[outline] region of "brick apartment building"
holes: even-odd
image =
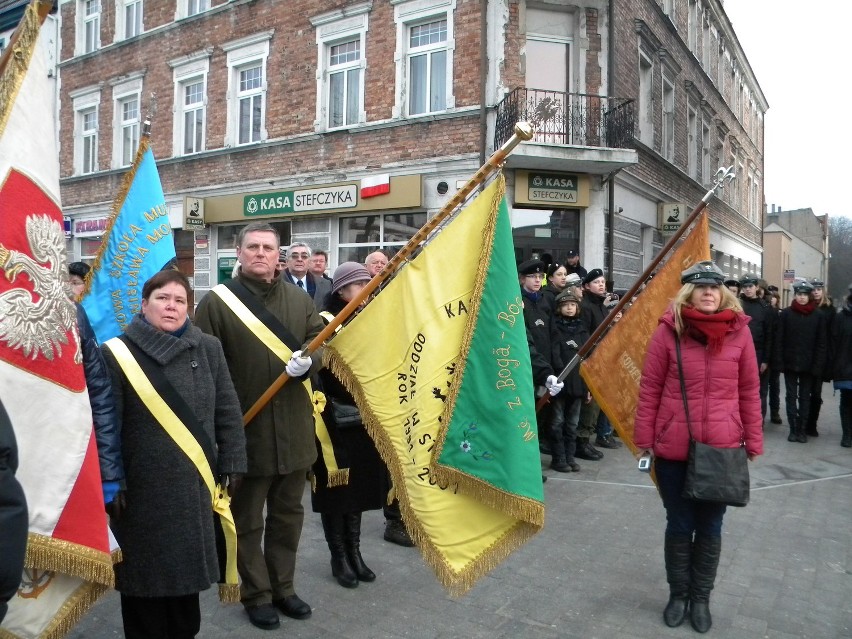
[[[568,249],[579,249],[587,267],[608,265],[608,228],[613,228],[611,268],[616,287],[628,287],[663,244],[658,217],[678,206],[688,213],[701,197],[718,165],[734,163],[740,180],[713,208],[711,237],[719,264],[731,273],[759,270],[765,101],[719,1],[589,0],[577,5],[563,0],[324,0],[65,0],[61,1],[60,128],[63,207],[72,220],[72,258],[92,259],[112,201],[136,147],[145,115],[156,106],[152,137],[182,269],[194,277],[197,298],[229,274],[235,258],[234,236],[246,222],[264,218],[277,226],[285,243],[300,240],[329,252],[331,267],[382,247],[392,254],[425,222],[508,136],[518,119],[538,119],[537,136],[510,156],[505,169],[518,259],[549,253],[560,260]],[[390,186],[387,193],[365,198],[360,188],[364,178]],[[190,214],[203,211],[204,227]]]

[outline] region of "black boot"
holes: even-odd
[[[712,625],[712,619],[709,607],[709,596],[714,586],[721,550],[721,537],[710,537],[697,534],[692,548],[690,592],[690,618],[693,629],[700,633],[706,633]]]
[[[331,555],[331,566],[333,575],[341,586],[348,588],[354,588],[358,586],[358,578],[347,556],[345,538],[344,515],[321,513],[321,520],[326,539]]]
[[[797,420],[796,437],[796,441],[799,443],[807,443],[806,424],[805,420],[800,418]]]
[[[551,461],[550,468],[558,472],[570,472],[570,468],[567,463],[565,442],[561,432],[561,424],[552,428],[551,437],[551,452],[552,456]]]
[[[345,529],[346,537],[345,536],[346,555],[353,569],[358,581],[370,582],[375,581],[376,577],[375,573],[368,568],[364,562],[360,552],[360,539],[361,521],[362,513],[359,511],[344,514]]]
[[[780,414],[778,410],[772,410],[771,413],[771,423],[774,424],[782,424],[782,420]]]
[[[670,590],[670,597],[663,614],[666,625],[670,627],[680,626],[684,621],[688,612],[689,600],[689,589],[692,542],[691,538],[687,536],[667,536],[665,538],[665,563],[667,579]]]
[[[793,417],[788,413],[789,433],[787,440],[789,442],[797,443],[797,428],[796,424],[797,422],[797,418]]]

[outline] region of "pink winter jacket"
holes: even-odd
[[[682,361],[693,436],[698,441],[718,447],[737,447],[743,439],[748,454],[760,455],[763,451],[762,417],[759,394],[759,375],[752,337],[747,325],[750,317],[739,313],[736,321],[726,336],[721,352],[711,356],[705,345],[686,335],[681,338]],[[687,460],[689,438],[678,373],[673,312],[671,308],[662,316],[649,344],[642,373],[638,403],[634,426],[634,443],[640,449],[652,449],[655,456],[671,460]]]

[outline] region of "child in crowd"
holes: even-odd
[[[551,469],[561,472],[577,472],[581,467],[574,461],[577,428],[582,404],[588,397],[588,391],[579,374],[579,366],[576,366],[564,381],[565,385],[563,391],[551,399],[552,411],[550,425],[552,459]],[[566,289],[556,297],[556,311],[552,322],[551,337],[552,350],[551,358],[554,371],[562,371],[589,337],[585,324],[579,318],[579,299],[570,289]]]

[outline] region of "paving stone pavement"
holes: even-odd
[[[465,597],[453,600],[446,595],[415,549],[404,548],[382,541],[383,519],[379,511],[364,514],[361,549],[368,565],[379,575],[376,582],[350,590],[339,587],[332,578],[319,517],[311,513],[309,495],[305,495],[306,516],[296,577],[297,592],[314,607],[313,616],[304,622],[283,618],[280,630],[264,632],[250,625],[240,605],[220,606],[212,589],[203,593],[201,638],[295,638],[387,639],[514,638],[653,639],[696,635],[688,624],[671,630],[663,624],[661,614],[668,596],[662,557],[664,510],[647,474],[639,473],[630,454],[624,449],[606,452],[601,462],[582,462],[581,473],[561,474],[546,469],[546,525],[543,531],[477,584]],[[819,434],[805,445],[786,442],[787,426],[765,425],[765,455],[751,464],[753,496],[748,508],[729,508],[723,530],[723,550],[711,606],[714,623],[709,635],[716,638],[825,639],[852,638],[852,449],[840,448],[839,397],[825,384]],[[103,598],[69,635],[70,639],[122,638],[119,599],[113,591]]]

